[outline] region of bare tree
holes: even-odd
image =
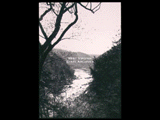
[[[93,6],[93,3],[89,2],[82,3],[80,2],[71,2],[73,3],[67,2],[47,2],[45,3],[48,8],[43,12],[39,18],[39,27],[43,35],[39,35],[45,39],[45,41],[43,45],[42,45],[39,40],[39,79],[41,76],[41,72],[43,65],[44,62],[48,54],[60,41],[66,39],[64,38],[63,38],[67,31],[77,22],[78,18],[78,12],[77,5],[79,5],[85,9],[91,11],[93,13],[100,9],[101,3],[95,3],[97,4]],[[48,36],[45,30],[44,29],[44,25],[43,27],[42,22],[43,18],[50,12],[51,12],[56,16],[55,19],[55,23],[53,28],[53,32],[49,35]],[[63,30],[58,38],[56,38],[56,37],[59,32],[61,28],[62,18],[65,13],[67,13],[74,14],[75,18],[72,22],[68,24],[68,26],[64,29]],[[44,84],[41,80],[40,83],[41,84],[45,85]]]

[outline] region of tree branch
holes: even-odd
[[[43,35],[44,35],[44,36],[47,41],[48,38],[39,20],[39,26],[41,30]]]
[[[58,15],[54,10],[50,2],[50,6],[55,15],[58,16]]]
[[[67,38],[63,38],[60,40],[71,39],[70,37],[69,37]]]
[[[43,13],[39,19],[40,22],[43,18],[52,8],[51,7]]]
[[[81,2],[78,2],[79,4],[80,5],[86,9],[92,12],[93,14],[94,12],[92,9],[88,8],[80,3]],[[91,7],[91,6],[90,5],[90,7]]]
[[[78,2],[80,6],[81,5],[84,8],[92,12],[92,13],[95,13],[98,10],[100,9],[101,2],[97,6],[92,9],[92,3],[90,3],[90,8],[87,8],[88,3],[85,7],[83,4],[81,4],[81,2]],[[97,7],[99,7],[97,10],[95,10]],[[94,11],[95,10],[95,11]]]
[[[64,31],[62,33],[58,39],[53,45],[53,47],[60,42],[65,33],[69,30],[70,27],[74,25],[77,21],[78,20],[77,9],[77,4],[75,4],[76,9],[75,14],[76,17],[74,21],[68,25]]]
[[[64,13],[67,11],[71,12],[68,10],[73,7],[75,4],[74,2],[71,6],[67,7],[64,11]]]
[[[39,36],[45,39],[46,38],[40,35]]]
[[[77,38],[73,38],[67,37],[69,38],[63,38],[60,40],[66,40],[64,39],[70,40],[74,40],[72,39],[77,40],[79,40]]]
[[[95,11],[93,12],[95,12],[100,9],[101,3],[101,1],[97,6],[92,9],[93,10],[97,8],[98,6],[99,8]]]
[[[73,37],[79,36],[77,35],[73,35],[71,36],[66,38],[62,38],[61,40],[70,39],[77,39]]]
[[[89,3],[88,1],[85,7],[87,7]]]
[[[60,27],[60,22],[62,18],[64,10],[65,4],[64,2],[63,4],[60,11],[59,15],[58,15],[56,20],[55,29],[49,37],[49,39],[51,39],[52,40],[56,35]]]
[[[63,3],[59,14],[57,17],[55,25],[55,28],[51,35],[49,37],[43,45],[42,48],[43,46],[43,50],[47,49],[47,46],[51,44],[51,42],[55,37],[57,35],[60,28],[60,25],[63,14],[65,5],[65,3]]]
[[[53,47],[59,43],[62,39],[62,38],[67,31],[68,31],[71,26],[72,26],[77,22],[78,18],[77,11],[78,13],[77,8],[77,4],[75,4],[75,9],[76,7],[75,13],[74,13],[76,17],[74,21],[68,25],[64,31],[62,33],[58,39],[54,44],[49,46],[46,52],[47,52],[51,51]]]
[[[92,3],[90,1],[90,8],[92,11]]]

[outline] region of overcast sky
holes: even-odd
[[[71,38],[69,39],[65,39],[63,40],[54,47],[58,48],[71,51],[88,53],[89,54],[102,54],[108,50],[113,46],[112,41],[116,39],[117,41],[119,38],[115,36],[121,31],[121,3],[119,2],[102,2],[101,4],[101,8],[95,13],[94,14],[78,5],[78,14],[79,18],[76,24],[70,29],[68,31],[65,35],[64,38]],[[74,15],[70,15],[70,16],[66,14],[66,15],[63,16],[62,22],[71,21],[75,20],[74,19]],[[52,20],[51,15],[47,15],[49,16],[44,19],[50,19]],[[44,38],[39,37],[42,43],[44,42]],[[40,10],[40,16],[42,11],[41,12],[42,7]],[[74,35],[74,37],[73,38],[70,36]],[[52,28],[53,27],[49,28],[52,29]],[[41,32],[40,35],[42,35]],[[48,33],[49,34],[52,32]]]

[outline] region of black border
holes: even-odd
[[[39,68],[39,48],[38,48],[38,41],[34,43],[34,46],[31,45],[31,47],[28,48],[33,48],[33,50],[30,51],[31,52],[31,54],[34,54],[32,56],[34,56],[33,58],[34,58],[33,66],[30,68],[33,73],[33,76],[35,76],[35,79],[37,79],[37,81],[36,82],[34,81],[34,79],[32,79],[33,81],[29,83],[29,86],[30,86],[30,84],[32,84],[33,88],[34,91],[36,91],[38,94],[35,94],[35,92],[32,91],[31,95],[32,94],[33,97],[32,99],[33,101],[32,102],[35,103],[32,105],[32,107],[30,106],[31,107],[28,112],[30,112],[30,109],[31,109],[31,111],[33,110],[33,116],[34,116],[39,119],[39,99],[38,98],[39,98],[39,69],[37,69],[37,66],[38,66],[38,68]],[[39,29],[38,29],[39,24],[38,24],[39,19],[38,19],[38,16],[39,16],[39,2],[37,2],[36,4],[34,4],[33,8],[34,7],[33,10],[35,10],[35,7],[37,3],[37,8],[36,9],[38,10],[36,11],[37,13],[36,13],[32,11],[32,13],[31,14],[34,14],[32,15],[33,17],[29,18],[32,19],[31,21],[34,23],[32,25],[34,25],[32,27],[33,27],[31,31],[33,32],[34,31],[34,33],[33,33],[34,35],[31,37],[36,39],[39,40]],[[122,29],[122,2],[121,2],[121,42],[122,42],[122,47],[121,50],[123,51],[124,45],[123,45],[124,44],[124,40],[123,40],[123,34],[122,34],[123,33],[123,29]],[[121,86],[122,86],[122,76],[124,76],[122,75],[124,73],[122,72],[123,70],[122,70],[123,68],[122,66],[123,66],[124,63],[123,63],[123,57],[122,57],[123,56],[123,53],[121,52]],[[122,98],[123,98],[123,94],[122,94],[123,92],[122,92],[123,91],[123,87],[121,87],[121,118],[122,118],[122,111],[124,111],[122,110],[122,106],[124,106],[124,104]],[[36,107],[36,109],[32,109],[34,105],[35,106],[37,104],[38,106]],[[35,71],[37,71],[38,72],[38,74],[35,76]],[[33,66],[35,66],[36,65],[36,70],[35,69],[33,69]],[[37,31],[37,36],[35,36],[35,33],[36,33],[35,31]],[[34,101],[33,99],[38,100],[36,102],[33,102]],[[35,27],[36,24],[37,24],[36,28]],[[37,115],[36,115],[36,111],[37,111]],[[37,45],[37,48],[35,47]],[[29,93],[29,96],[30,96],[30,93]],[[31,119],[32,117],[30,116]],[[35,20],[33,20],[34,18]],[[34,50],[35,52],[33,52]],[[33,82],[34,84],[32,84]],[[35,86],[37,86],[36,88]],[[34,90],[35,88],[36,90]],[[36,56],[37,53],[37,56]],[[30,88],[27,88],[30,89]],[[35,17],[35,16],[37,16]],[[34,30],[33,29],[34,28]],[[35,49],[37,49],[35,50]],[[37,102],[38,101],[38,103]],[[33,20],[33,21],[32,20]],[[34,37],[33,36],[34,36]],[[36,54],[35,53],[36,53]],[[36,57],[35,57],[36,56]],[[33,59],[32,59],[33,60]],[[36,64],[37,64],[37,65]],[[38,79],[37,79],[38,78]],[[35,83],[34,82],[35,82]],[[37,90],[38,90],[38,91]],[[122,104],[123,104],[123,105]],[[37,108],[38,108],[38,109]],[[83,119],[83,118],[82,119]],[[105,119],[106,119],[106,118]]]

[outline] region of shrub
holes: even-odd
[[[60,113],[63,113],[60,111],[63,111],[64,113],[64,107],[59,103],[57,103],[54,105],[50,103],[50,100],[48,96],[49,94],[53,94],[53,98],[52,102],[55,98],[55,96],[57,96],[61,93],[63,89],[66,84],[70,84],[71,83],[73,78],[74,78],[74,70],[71,69],[68,64],[64,60],[54,53],[52,52],[50,52],[47,57],[44,63],[41,76],[41,81],[46,82],[44,83],[48,86],[39,86],[39,112],[40,118],[48,118],[49,116],[49,111],[51,111],[55,114],[52,116],[55,117],[54,115],[57,115],[55,116],[60,117]]]
[[[102,109],[104,109],[107,117],[110,118],[119,118],[121,115],[121,43],[116,46],[112,47],[112,49],[106,52],[97,58],[94,58],[94,63],[93,70],[91,67],[91,75],[93,76],[93,80],[90,86],[89,90],[92,92],[96,93],[96,95],[94,96],[96,100],[101,102],[102,104],[101,110]]]

